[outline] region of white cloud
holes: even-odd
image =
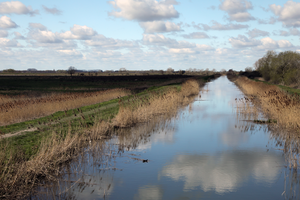
[[[8,2],[9,1],[0,3],[0,14],[20,14],[28,14],[32,16],[36,14],[39,14],[39,11],[37,10],[33,10],[31,7],[31,6],[26,7],[22,2],[18,1],[14,1]]]
[[[12,19],[6,16],[2,16],[0,19],[0,28],[7,29],[11,28],[15,28],[19,26],[14,22],[11,20]]]
[[[46,12],[54,15],[61,15],[62,13],[62,11],[54,7],[55,8],[49,8],[43,5],[42,6]]]
[[[86,38],[93,36],[97,34],[98,33],[91,28],[86,26],[82,26],[74,24],[72,28],[71,27],[71,32],[76,35],[80,37],[80,38],[84,38],[88,37]]]
[[[246,36],[240,35],[239,36],[235,38],[235,37],[230,38],[229,41],[232,46],[236,48],[252,47],[260,45],[262,43],[258,40],[254,39],[248,39]]]
[[[81,26],[76,24],[75,23],[71,29],[70,30],[72,31],[67,31],[63,33],[60,33],[60,37],[64,39],[77,39],[84,40],[91,39],[91,37],[97,35],[97,32],[95,31],[91,28],[86,26]]]
[[[300,31],[299,30],[295,28],[292,28],[287,31],[282,30],[278,31],[274,31],[273,34],[276,35],[287,37],[288,36],[292,36],[290,35],[294,36],[298,36],[300,35]]]
[[[238,24],[229,23],[227,24],[221,24],[215,21],[212,21],[212,25],[206,25],[206,24],[194,25],[195,28],[201,29],[205,30],[205,31],[212,30],[218,30],[222,31],[227,30],[237,30],[244,29],[249,27],[248,25]],[[202,28],[199,26],[201,25],[202,27]]]
[[[289,31],[291,35],[296,36],[300,35],[300,31],[299,30],[295,28],[291,28]]]
[[[26,38],[22,35],[22,34],[18,32],[14,32],[15,38],[16,39],[22,39],[22,40]]]
[[[10,40],[6,38],[0,38],[0,47],[21,47],[22,45],[18,43],[18,42],[14,40]]]
[[[56,51],[62,54],[62,55],[75,56],[82,56],[82,53],[74,49],[70,50],[58,50]]]
[[[161,34],[155,34],[157,35],[151,34],[144,34],[143,36],[143,40],[144,44],[148,45],[163,46],[170,49],[168,51],[169,53],[182,54],[189,54],[198,53],[202,51],[210,51],[214,49],[212,47],[208,45],[191,43],[187,41],[177,41],[173,39],[168,38]]]
[[[173,0],[164,0],[160,1],[152,0],[138,0],[140,1],[132,0],[117,0],[113,1],[109,1],[109,3],[116,9],[108,14],[112,16],[123,18],[130,20],[145,21],[166,20],[164,19],[178,18],[179,14],[175,9],[173,5],[177,4],[177,2]]]
[[[40,43],[60,43],[64,42],[62,40],[57,33],[52,33],[54,32],[48,31],[34,30],[29,33],[29,38],[35,40]]]
[[[258,19],[258,23],[261,24],[275,24],[277,20],[273,17],[270,17],[270,18],[266,20],[264,19]]]
[[[247,1],[248,0],[224,0],[219,7],[222,10],[228,13],[229,17],[229,20],[233,21],[242,22],[250,21],[255,19],[251,14],[246,11],[252,9],[253,9],[252,3]]]
[[[42,31],[44,31],[48,29],[43,25],[39,23],[29,23],[29,27],[34,29],[38,29]]]
[[[280,48],[288,48],[294,46],[287,40],[280,40],[277,42]]]
[[[196,51],[189,48],[182,48],[180,49],[173,48],[169,49],[170,54],[171,53],[180,54],[192,54],[196,53]]]
[[[147,44],[153,45],[151,44],[160,45],[165,45],[174,43],[178,42],[176,40],[168,38],[161,34],[143,34],[143,41],[146,45]]]
[[[283,7],[279,5],[274,4],[270,5],[270,8],[273,13],[278,17],[278,20],[282,22],[284,26],[289,27],[300,27],[300,11],[299,13],[300,7],[300,3],[298,2],[291,1],[287,1],[284,5]]]
[[[255,28],[255,29],[250,30],[246,33],[252,38],[263,36],[269,36],[269,32],[263,31]]]
[[[285,48],[289,49],[295,47],[287,40],[278,40],[278,41],[271,39],[273,38],[267,37],[265,38],[264,38],[260,40],[262,44],[258,46],[257,45],[257,49],[260,49],[265,50],[281,48],[285,49]]]
[[[262,45],[258,47],[260,48],[267,49],[273,49],[278,48],[278,43],[276,41],[269,37],[268,37],[261,39]]]
[[[151,21],[147,22],[141,22],[139,23],[142,28],[143,28],[145,33],[157,33],[166,32],[181,31],[181,29],[180,25],[178,25],[172,22],[156,21]]]
[[[0,30],[0,38],[3,38],[8,36],[8,32],[5,30]]]
[[[108,38],[103,35],[100,34],[93,37],[89,40],[86,40],[85,43],[87,46],[91,46],[100,48],[109,49],[115,49],[132,48],[138,48],[139,46],[137,42],[130,41],[124,40],[119,40],[111,38]]]
[[[229,41],[234,48],[243,48],[252,47],[253,49],[262,50],[276,49],[281,48],[285,49],[286,48],[293,48],[294,46],[287,40],[280,40],[276,41],[269,37],[262,38],[261,40],[251,39],[247,38],[246,36],[240,35],[239,36],[235,38],[233,37],[229,39]]]
[[[202,39],[209,38],[209,37],[206,33],[202,32],[193,32],[193,33],[181,35],[185,38],[190,39]]]

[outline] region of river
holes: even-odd
[[[39,189],[39,193],[32,198],[67,199],[141,199],[145,200],[176,199],[244,199],[298,199],[299,187],[297,169],[290,169],[286,153],[279,148],[284,145],[272,132],[272,125],[258,124],[243,119],[236,112],[236,100],[245,96],[236,85],[228,80],[226,75],[206,84],[206,85],[192,103],[180,110],[177,115],[160,121],[147,123],[119,133],[109,141],[104,142],[93,148],[87,148],[85,153],[67,167],[65,177],[57,184]]]

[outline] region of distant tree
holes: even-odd
[[[245,70],[247,72],[252,72],[253,70],[253,68],[251,67],[246,67]]]
[[[4,70],[3,71],[3,72],[8,73],[12,73],[17,72],[13,69],[6,69]]]
[[[122,72],[126,72],[127,71],[126,68],[120,68],[119,71]]]
[[[206,75],[209,75],[209,68],[206,68],[205,71]]]
[[[171,73],[174,72],[174,68],[173,70],[170,66],[167,70],[167,72]]]
[[[67,73],[71,75],[71,77],[74,73],[75,75],[76,69],[76,68],[72,66],[70,66],[67,71]]]
[[[223,74],[227,73],[226,72],[226,70],[225,69],[221,69],[220,73],[221,72]]]

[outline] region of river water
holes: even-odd
[[[64,177],[56,189],[42,188],[36,198],[43,197],[61,199],[141,199],[145,200],[174,199],[270,199],[297,199],[299,187],[297,170],[290,169],[287,159],[287,153],[279,149],[286,144],[275,136],[270,125],[258,124],[243,119],[236,113],[236,100],[245,97],[238,87],[230,82],[224,75],[206,85],[192,103],[179,111],[177,115],[159,123],[153,122],[141,125],[118,134],[119,135],[95,148],[87,149],[86,154],[70,165],[69,174]]]

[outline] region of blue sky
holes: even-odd
[[[19,70],[34,68],[43,70],[66,69],[70,66],[74,66],[78,69],[90,69],[117,70],[121,68],[132,70],[166,69],[170,67],[176,70],[193,68],[200,69],[229,69],[242,70],[249,66],[253,66],[254,62],[265,54],[267,50],[282,51],[300,51],[299,42],[300,30],[300,1],[268,0],[261,1],[255,0],[213,0],[209,1],[191,0],[135,0],[87,1],[44,1],[23,0],[25,1],[0,1],[0,57],[1,61],[0,70],[11,68]]]

